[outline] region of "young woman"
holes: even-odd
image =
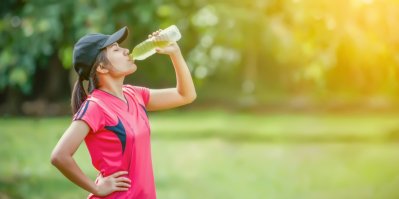
[[[129,56],[129,50],[118,46],[128,35],[128,29],[125,27],[111,35],[97,34],[89,34],[84,36],[75,44],[73,52],[73,66],[79,77],[74,87],[71,103],[74,116],[71,124],[54,148],[51,157],[51,163],[56,167],[71,181],[91,193],[88,198],[104,198],[155,199],[156,195],[151,156],[150,129],[146,112],[172,108],[190,103],[196,98],[196,91],[189,70],[178,45],[174,43],[166,47],[157,49],[158,53],[170,55],[175,70],[177,83],[175,88],[163,89],[151,89],[131,85],[123,84],[125,77],[135,72],[137,68],[134,62]],[[93,166],[100,172],[95,182],[83,173],[73,158],[74,154],[84,139],[90,154]],[[83,81],[88,81],[88,96],[83,87]],[[153,33],[148,37],[156,37],[160,30]]]

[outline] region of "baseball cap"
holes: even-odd
[[[101,50],[112,44],[116,42],[120,43],[126,39],[128,35],[128,28],[125,26],[114,33],[110,35],[106,35],[99,33],[94,33],[88,34],[79,39],[77,43],[74,45],[73,54],[73,66],[75,70],[78,74],[83,80],[88,80],[90,73],[92,67],[97,57]]]

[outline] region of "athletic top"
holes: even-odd
[[[118,171],[128,171],[127,177],[131,180],[131,186],[128,191],[120,192],[115,192],[103,198],[112,199],[116,198],[120,199],[124,198],[135,199],[156,199],[156,193],[152,165],[150,135],[150,128],[146,110],[146,106],[149,100],[149,89],[147,88],[129,85],[123,85],[123,95],[127,102],[111,94],[101,90],[96,89],[89,95],[73,118],[73,120],[82,120],[90,127],[90,131],[85,138],[85,142],[91,157],[93,166],[105,177]],[[91,199],[99,198],[91,194],[87,197]]]

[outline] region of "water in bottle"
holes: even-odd
[[[158,47],[162,48],[165,47],[171,43],[174,42],[178,41],[181,37],[181,35],[178,29],[175,25],[172,25],[165,29],[160,32],[158,36],[155,36],[146,40],[135,46],[130,56],[135,60],[143,60],[152,55],[156,53],[156,48]]]

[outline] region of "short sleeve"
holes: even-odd
[[[89,100],[86,100],[81,106],[79,110],[76,113],[73,118],[73,121],[80,120],[81,120],[87,123],[90,128],[92,132],[96,132],[102,128],[103,128],[104,124],[104,115],[102,110],[100,106],[94,102]]]
[[[135,94],[136,96],[140,98],[140,99],[144,104],[146,107],[149,101],[150,95],[150,89],[145,87],[138,86],[126,85],[128,88],[132,89],[132,90]]]

